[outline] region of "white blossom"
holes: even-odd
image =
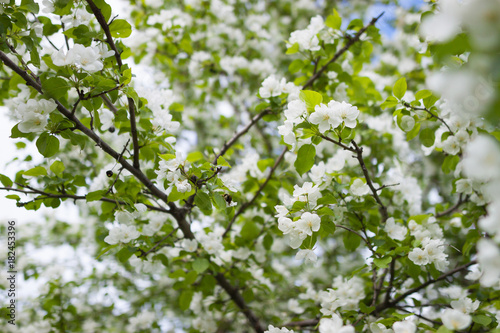
[[[470,315],[465,314],[461,311],[454,309],[447,309],[442,312],[441,318],[443,322],[447,329],[454,330],[462,330],[466,328],[470,325],[472,319]]]

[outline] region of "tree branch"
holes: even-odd
[[[464,199],[462,194],[460,194],[459,199],[455,205],[442,212],[438,213],[435,214],[436,217],[442,217],[452,213],[458,209],[462,204],[467,202],[469,198],[469,196],[466,196]]]
[[[227,235],[231,228],[233,224],[236,220],[238,216],[244,212],[247,208],[253,204],[264,188],[270,180],[271,179],[274,172],[282,160],[285,154],[288,150],[288,148],[286,147],[275,162],[268,175],[268,176],[265,181],[261,185],[253,197],[250,201],[240,206],[239,210],[237,211],[228,225],[225,231],[222,236],[223,238]]]
[[[399,302],[403,300],[410,295],[430,285],[440,281],[454,274],[467,268],[472,265],[476,264],[477,262],[476,260],[472,260],[472,261],[447,272],[435,279],[431,279],[424,283],[418,286],[407,291],[395,299],[391,301],[387,301],[387,300],[382,303],[376,308],[375,313],[378,313],[388,308],[395,307]]]
[[[452,135],[454,135],[453,131],[451,129],[448,125],[443,119],[436,115],[426,108],[424,107],[417,107],[413,106],[407,102],[404,102],[403,100],[402,105],[413,110],[419,110],[427,112],[430,116],[436,119],[437,119],[444,124]]]
[[[302,88],[303,90],[309,87],[318,79],[331,63],[335,62],[338,58],[348,50],[352,45],[358,41],[363,33],[371,26],[375,24],[378,20],[384,13],[383,11],[379,16],[372,19],[366,26],[359,30],[353,38],[349,39],[347,43],[343,48],[336,52],[334,56],[319,70],[306,82]]]
[[[26,194],[36,194],[46,196],[42,197],[35,198],[32,200],[42,200],[46,198],[70,199],[75,200],[86,200],[86,195],[81,196],[64,193],[58,194],[50,193],[33,188],[29,186],[18,184],[21,187],[29,189],[29,191],[11,187],[0,187],[0,191],[1,190],[11,191]],[[148,204],[144,204],[149,210],[162,212],[169,213],[169,210],[161,207],[153,206]],[[121,201],[104,197],[98,200],[100,201],[113,203],[123,205],[129,205],[125,202]]]
[[[248,124],[241,130],[234,135],[229,141],[225,142],[221,150],[215,157],[212,163],[212,164],[217,165],[217,161],[219,157],[224,155],[231,146],[243,135],[257,122],[266,115],[271,113],[271,110],[267,109],[266,109],[252,118],[251,122]]]
[[[386,221],[388,217],[387,209],[383,203],[382,203],[380,198],[373,184],[365,164],[362,155],[363,149],[358,146],[356,142],[353,139],[351,142],[355,148],[356,156],[355,156],[357,159],[362,169],[364,176],[371,191],[373,196],[379,205],[379,210],[381,214],[382,219],[382,223]]]
[[[152,194],[167,204],[171,210],[167,210],[176,220],[185,237],[190,239],[194,239],[194,235],[191,230],[190,225],[186,220],[182,211],[185,210],[178,208],[174,203],[169,202],[167,194],[156,187],[152,182],[140,169],[133,166],[122,156],[105,142],[94,132],[81,123],[79,119],[69,110],[57,100],[53,99],[57,106],[58,111],[75,124],[74,128],[79,130],[91,139],[99,147],[105,152],[119,163],[127,170],[136,177],[139,181],[145,185]],[[0,58],[4,63],[6,65],[17,73],[26,80],[27,84],[33,86],[39,93],[43,95],[42,87],[29,75],[14,63],[0,50]]]
[[[106,36],[106,41],[115,53],[115,58],[119,67],[120,71],[123,64],[121,56],[114,42],[108,25],[101,11],[95,4],[92,0],[86,0],[93,13],[100,25],[104,32]],[[133,98],[129,97],[127,98],[129,109],[129,113],[134,154],[133,155],[133,164],[134,168],[138,169],[140,168],[139,159],[139,147],[137,135],[136,119],[136,107]]]
[[[247,318],[250,324],[254,330],[258,333],[262,333],[265,331],[261,325],[259,320],[256,316],[246,304],[243,298],[239,292],[236,288],[232,286],[222,273],[218,273],[214,276],[220,286],[227,292],[233,301],[240,309]]]

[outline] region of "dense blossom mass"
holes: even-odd
[[[1,250],[8,259],[14,250],[21,293],[15,296],[16,312],[2,306],[0,332],[244,332],[397,333],[500,332],[500,87],[500,0],[267,1],[259,0],[112,1],[98,0],[66,1],[0,0],[0,105],[14,123],[9,135],[20,153],[11,159],[17,172],[0,174],[3,201],[33,212],[45,208],[64,211],[75,205],[81,217],[76,221],[46,213],[35,222],[22,221],[15,247]],[[9,290],[7,270],[0,272],[0,288]],[[1,225],[0,234],[7,235],[7,226]]]

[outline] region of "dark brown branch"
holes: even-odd
[[[340,139],[337,141],[329,137],[322,134],[319,135],[319,136],[324,139],[335,144],[336,145],[344,149],[352,152],[356,152],[357,151],[353,148],[346,145],[342,143]]]
[[[306,327],[315,326],[318,324],[319,320],[320,319],[309,319],[307,320],[306,320],[290,322],[284,324],[281,326],[292,327]]]
[[[42,88],[40,84],[30,75],[25,71],[15,64],[4,52],[0,51],[0,59],[6,66],[10,68],[16,73],[22,77],[26,82],[27,85],[31,86],[41,93],[42,92]]]
[[[129,112],[131,128],[131,132],[133,144],[133,151],[134,149],[133,158],[133,166],[138,169],[140,168],[139,159],[139,147],[137,131],[136,119],[135,114],[136,110],[134,100],[130,97],[128,97]]]
[[[193,239],[194,235],[191,230],[189,223],[186,221],[183,209],[179,209],[174,203],[169,202],[167,194],[157,188],[147,176],[139,169],[134,167],[116,151],[105,142],[94,132],[81,123],[79,119],[69,110],[57,100],[53,99],[57,106],[58,111],[75,124],[74,128],[79,130],[91,139],[99,147],[110,156],[112,157],[146,186],[151,193],[167,204],[170,208],[169,213],[176,218],[179,226],[186,238]],[[39,93],[43,94],[42,87],[29,75],[15,64],[0,50],[0,58],[4,63],[6,65],[17,73],[26,80],[27,84],[33,86]]]
[[[381,200],[373,184],[365,164],[362,155],[363,149],[357,145],[357,144],[353,139],[351,142],[355,149],[357,159],[362,169],[365,178],[374,198],[379,205],[379,209],[382,218],[382,222],[386,221],[388,217],[387,209]]]
[[[109,98],[105,95],[102,95],[100,96],[106,106],[115,114],[119,111],[118,110],[116,107]]]
[[[477,262],[476,260],[472,260],[472,261],[447,272],[435,279],[431,279],[424,283],[418,286],[407,291],[395,299],[391,301],[386,301],[382,303],[376,308],[375,313],[378,313],[384,310],[389,308],[394,307],[400,302],[410,295],[423,289],[430,285],[445,279],[450,276],[469,267],[470,266],[476,264]]]
[[[400,185],[400,183],[397,183],[393,184],[383,185],[375,190],[377,191],[377,192],[385,188],[389,187],[396,186]]]
[[[248,132],[249,129],[257,122],[266,115],[271,113],[271,110],[267,109],[266,109],[252,118],[251,122],[245,126],[242,130],[236,133],[229,141],[225,142],[221,150],[215,157],[212,164],[217,165],[217,161],[219,157],[224,155],[231,146],[243,135]]]
[[[119,67],[123,65],[122,61],[121,56],[114,42],[108,25],[104,16],[101,11],[92,0],[86,0],[93,13],[104,32],[106,36],[106,41],[110,46],[113,51],[115,51],[115,58]]]
[[[322,74],[327,69],[329,65],[337,60],[343,54],[355,43],[359,40],[361,36],[370,26],[374,25],[377,21],[384,13],[382,13],[377,17],[373,18],[368,24],[357,32],[355,36],[348,40],[348,41],[344,47],[335,53],[335,55],[308,80],[301,89],[305,89],[311,86]]]
[[[100,25],[106,36],[106,41],[115,53],[115,58],[120,70],[123,64],[122,61],[121,56],[114,42],[108,25],[104,16],[99,8],[95,4],[92,0],[86,0],[93,13]],[[128,97],[129,113],[131,129],[131,133],[133,144],[134,153],[133,156],[133,164],[134,168],[139,169],[140,166],[139,161],[139,147],[137,135],[136,118],[135,120],[136,107],[133,98]]]
[[[259,320],[251,310],[249,309],[240,293],[236,288],[232,286],[222,273],[216,273],[215,277],[218,283],[229,295],[233,301],[240,309],[247,318],[250,324],[254,330],[258,333],[263,333],[264,329],[261,325]]]
[[[469,196],[466,196],[464,199],[462,194],[460,194],[459,199],[455,205],[442,212],[438,213],[435,214],[436,217],[442,217],[452,213],[458,209],[462,204],[467,202],[469,198]]]
[[[275,162],[275,163],[271,169],[268,176],[265,181],[261,185],[255,194],[250,201],[240,206],[239,210],[237,211],[228,225],[223,235],[224,238],[227,235],[236,219],[241,214],[249,207],[253,204],[264,188],[273,176],[274,172],[282,160],[285,154],[288,150],[288,148],[285,148],[278,158]]]
[[[145,257],[156,250],[163,242],[171,236],[174,235],[172,234],[178,230],[178,228],[176,228],[173,230],[159,241],[149,250],[146,252],[140,253],[142,254],[138,257]]]
[[[75,200],[86,200],[86,196],[81,196],[64,193],[58,194],[50,193],[33,188],[29,186],[18,184],[18,185],[23,187],[29,189],[29,191],[11,187],[0,187],[0,191],[1,190],[11,191],[26,194],[36,194],[45,196],[43,197],[37,197],[32,200],[42,200],[48,198],[68,199]],[[114,203],[122,205],[129,205],[125,202],[113,199],[103,197],[98,201]],[[144,204],[149,210],[162,212],[169,213],[169,210],[161,207],[151,206],[153,205]]]
[[[424,107],[417,107],[413,106],[407,102],[404,102],[403,100],[402,105],[413,110],[419,110],[427,112],[430,116],[438,120],[444,124],[452,135],[454,135],[453,131],[451,129],[448,125],[443,119],[436,115],[426,108]]]

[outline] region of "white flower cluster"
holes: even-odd
[[[467,1],[445,0],[439,2],[441,10],[433,15],[426,16],[420,27],[421,34],[431,41],[446,42],[462,31],[462,28],[466,28],[469,34],[471,42],[477,47],[484,50],[489,50],[493,49],[499,45],[499,39],[485,32],[492,31],[498,31],[500,24],[497,20],[491,18],[500,16],[500,9],[499,2],[495,0],[491,1],[475,0]]]
[[[15,109],[17,116],[21,121],[18,125],[19,132],[28,133],[35,133],[42,132],[45,128],[48,122],[49,114],[56,109],[57,105],[54,101],[50,100],[41,99],[41,100],[30,99],[25,103],[19,103]]]
[[[291,33],[289,43],[287,45],[288,49],[296,43],[298,43],[300,51],[317,51],[321,49],[319,45],[319,40],[317,34],[325,27],[323,19],[321,16],[317,15],[311,19],[310,23],[306,29],[302,30],[297,30]]]
[[[143,330],[149,329],[153,323],[156,319],[156,317],[155,313],[148,311],[141,311],[139,314],[129,319],[129,324],[126,328],[127,332],[132,333]]]
[[[415,333],[417,330],[415,323],[411,321],[407,320],[403,321],[397,322],[395,322],[392,327],[392,329],[390,328],[386,328],[386,326],[380,323],[371,323],[370,326],[370,331],[373,333]]]
[[[317,125],[320,132],[324,133],[329,130],[337,128],[342,122],[347,127],[352,128],[356,127],[356,120],[359,115],[359,110],[354,106],[345,102],[340,102],[332,100],[326,105],[324,104],[316,105],[315,110],[309,117],[310,122]]]
[[[448,255],[444,253],[445,248],[444,243],[442,239],[438,239],[424,238],[421,243],[421,247],[417,247],[412,250],[408,255],[409,259],[416,265],[426,265],[434,262],[435,268],[444,273],[449,263],[446,259]]]
[[[358,309],[359,302],[365,297],[364,288],[364,283],[362,279],[355,276],[351,279],[347,280],[340,275],[333,280],[333,288],[328,289],[328,291],[320,291],[319,296],[321,303],[321,312],[326,316],[333,315],[338,308],[345,310],[354,310]]]
[[[319,323],[319,332],[322,333],[354,333],[355,331],[353,326],[351,325],[343,325],[343,321],[341,317],[336,313],[332,313],[331,318],[322,318]]]
[[[133,224],[136,218],[140,217],[144,213],[146,212],[147,208],[144,204],[136,204],[135,207],[136,211],[132,212],[132,213],[124,210],[115,212],[115,221],[116,225],[110,231],[108,236],[104,240],[107,244],[114,245],[120,243],[128,243],[133,240],[138,238],[141,234]]]
[[[478,251],[478,261],[483,274],[480,280],[481,284],[485,286],[499,285],[500,275],[500,250],[495,242],[500,243],[500,144],[490,136],[479,135],[467,145],[464,151],[463,168],[463,172],[472,182],[461,180],[457,181],[457,191],[470,192],[470,185],[475,192],[471,195],[471,200],[475,197],[483,197],[483,204],[488,203],[487,209],[488,215],[481,217],[478,223],[481,229],[489,233],[494,239],[481,239],[478,243],[477,247]]]
[[[264,333],[294,333],[294,331],[286,328],[279,328],[272,326],[274,325],[269,325],[268,328]]]
[[[80,44],[76,44],[67,52],[62,48],[51,56],[54,65],[59,66],[75,66],[91,73],[99,71],[103,69],[103,61],[101,60],[114,55],[114,51],[108,51],[106,45],[100,44],[97,46],[92,46],[86,47]]]
[[[165,130],[166,132],[171,134],[177,132],[180,126],[180,122],[172,121],[173,117],[168,110],[171,104],[174,103],[175,99],[172,89],[159,89],[143,88],[136,91],[148,100],[148,107],[153,113],[153,117],[150,119],[155,130]],[[174,136],[167,138],[168,143],[173,143],[176,141]]]
[[[389,236],[391,238],[395,240],[403,241],[406,237],[408,230],[406,227],[398,223],[396,223],[393,217],[386,219],[384,230]]]
[[[172,190],[172,186],[175,186],[178,192],[183,193],[191,191],[192,187],[188,179],[183,175],[179,169],[179,167],[185,167],[189,168],[188,162],[185,160],[184,156],[181,152],[177,151],[175,157],[169,160],[161,160],[159,163],[159,169],[154,171],[158,176],[158,181],[167,180],[170,184],[167,190],[167,195]]]
[[[128,243],[132,240],[136,239],[140,236],[140,232],[136,228],[135,226],[120,225],[115,227],[110,230],[109,235],[105,237],[104,241],[110,245],[114,245],[120,243]]]
[[[147,22],[149,25],[162,24],[162,31],[175,30],[183,30],[187,26],[192,25],[192,17],[188,14],[183,12],[177,8],[173,8],[166,10],[162,10],[157,14],[150,16]],[[151,5],[157,8],[164,4],[160,1],[152,1]]]
[[[289,100],[297,99],[301,89],[292,82],[286,82],[286,78],[282,78],[280,81],[275,75],[271,75],[265,79],[262,83],[262,85],[259,90],[259,94],[261,98],[267,98],[279,96],[283,93],[289,94]]]

